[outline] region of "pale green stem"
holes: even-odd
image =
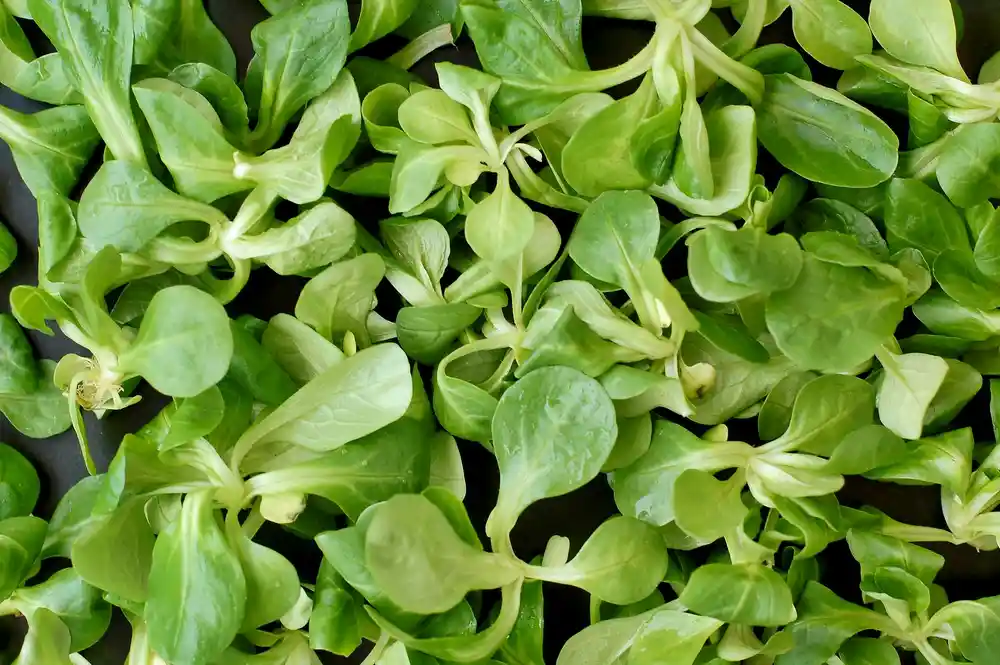
[[[756,46],[764,26],[769,3],[768,0],[749,0],[742,24],[735,34],[723,44],[722,50],[729,56],[733,58],[740,58]]]
[[[652,40],[636,55],[624,63],[615,67],[596,71],[574,71],[564,82],[554,81],[546,87],[546,91],[554,93],[576,93],[600,91],[625,83],[646,74],[652,65],[657,50],[658,42],[661,37],[658,29]]]
[[[362,663],[361,665],[375,665],[378,661],[389,644],[390,637],[389,634],[383,631],[374,645],[371,651]]]
[[[277,201],[279,196],[273,191],[263,187],[257,187],[247,197],[234,218],[228,225],[223,235],[223,243],[235,240],[248,233],[264,216]]]
[[[78,441],[82,456],[89,474],[93,476],[97,475],[97,468],[90,451],[85,425],[77,398],[78,391],[86,377],[86,373],[77,373],[71,381],[68,390],[68,405],[71,422]]]
[[[510,372],[514,364],[516,357],[516,349],[512,349],[506,353],[504,358],[494,373],[482,386],[483,390],[492,394],[498,391],[502,385],[504,380]]]
[[[750,101],[752,105],[757,105],[762,101],[764,86],[764,79],[761,73],[731,58],[694,27],[689,27],[685,32],[699,61],[723,79],[741,91]]]
[[[425,57],[439,48],[455,44],[450,24],[443,24],[424,33],[413,40],[398,52],[387,59],[388,63],[404,70],[408,70]]]
[[[919,638],[913,642],[922,656],[928,661],[929,665],[955,665],[955,662],[943,656],[933,648],[925,638]]]

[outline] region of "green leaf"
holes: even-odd
[[[568,280],[554,283],[546,293],[547,302],[545,307],[571,307],[576,315],[592,330],[603,338],[639,353],[649,358],[663,358],[672,356],[676,350],[673,344],[633,322],[612,307],[592,284],[581,281]]]
[[[690,335],[685,338],[681,353],[686,365],[693,366],[704,363],[712,366],[715,374],[713,384],[691,402],[696,409],[690,417],[694,422],[710,425],[720,424],[744,411],[764,399],[772,388],[782,379],[797,368],[786,356],[774,350],[773,342],[765,337],[771,358],[766,364],[753,362],[715,346],[699,335]]]
[[[315,539],[327,562],[344,578],[345,582],[383,615],[401,626],[412,628],[421,622],[422,616],[417,614],[405,612],[389,600],[385,593],[375,582],[370,571],[365,562],[365,535],[360,527],[347,527],[338,530],[320,533]]]
[[[299,578],[296,569],[284,556],[273,550],[253,542],[245,535],[236,520],[229,518],[226,525],[226,532],[230,546],[239,558],[246,583],[246,611],[243,619],[241,631],[248,632],[278,620],[292,610],[299,598],[300,592]]]
[[[887,337],[893,333],[901,320],[904,308],[905,289],[900,284],[888,281],[865,268],[840,266],[823,262],[807,255],[797,282],[790,289],[772,294],[767,301],[766,315],[767,325],[778,347],[792,360],[804,368],[826,371],[849,371],[870,359]]]
[[[614,99],[603,93],[581,93],[570,98],[546,116],[525,126],[534,129],[533,133],[549,163],[553,168],[553,174],[558,184],[565,189],[565,179],[562,174],[563,154],[569,141],[594,116],[614,103]]]
[[[694,312],[698,325],[697,333],[718,349],[754,363],[765,364],[770,360],[770,355],[766,348],[755,339],[740,319],[732,316],[727,317],[710,315],[700,312]]]
[[[161,393],[176,397],[193,397],[217,383],[226,374],[233,351],[233,344],[228,317],[220,304],[211,296],[190,286],[175,286],[160,291],[152,300],[133,344],[119,359],[118,370],[126,373],[141,376]]]
[[[675,481],[673,507],[677,526],[690,536],[700,542],[709,543],[730,534],[742,526],[747,510],[741,499],[741,493],[744,486],[743,477],[738,475],[729,481],[724,482],[716,480],[712,474],[695,469],[690,469],[682,472]]]
[[[561,310],[543,308],[532,319],[522,346],[532,353],[519,367],[515,375],[523,376],[541,367],[552,366],[563,366],[575,369],[595,378],[605,373],[620,361],[633,361],[638,359],[636,354],[603,339],[586,326],[575,314],[572,308],[567,307]]]
[[[516,662],[525,665],[544,665],[543,646],[544,618],[544,600],[541,581],[526,582],[522,588],[519,612],[515,625],[497,655],[502,662]]]
[[[940,194],[925,184],[916,180],[894,179],[889,185],[886,198],[885,219],[889,244],[893,252],[908,246],[920,250],[929,261],[933,261],[939,254],[953,249],[966,253],[971,249],[966,226],[958,211]]]
[[[376,88],[387,83],[394,83],[406,88],[414,84],[421,86],[427,85],[421,77],[388,61],[370,57],[354,55],[346,67],[358,81],[359,94],[363,97]]]
[[[883,627],[886,622],[885,616],[860,606],[845,601],[825,587],[813,582],[808,582],[798,604],[799,618],[787,629],[794,639],[796,645],[790,652],[778,655],[775,665],[824,665],[849,638],[863,631]]]
[[[396,154],[409,144],[409,139],[400,127],[399,110],[410,95],[406,87],[395,83],[387,83],[377,87],[365,95],[362,105],[362,113],[367,137],[374,148],[380,152]]]
[[[7,599],[21,586],[34,567],[44,542],[47,526],[43,520],[32,516],[17,516],[0,521],[0,598]]]
[[[738,232],[726,231],[715,226],[698,232],[690,241],[688,260],[689,276],[696,293],[707,300],[715,302],[730,302],[786,289],[795,284],[803,265],[803,254],[794,238],[787,234],[769,235],[761,230],[748,227]]]
[[[796,612],[790,590],[777,573],[761,565],[706,564],[695,570],[680,596],[679,601],[694,612],[728,622],[760,626],[780,626],[795,621]]]
[[[430,467],[429,486],[425,494],[434,499],[442,495],[457,499],[458,504],[466,498],[467,486],[464,467],[461,452],[454,437],[446,432],[438,432],[430,442]],[[433,490],[441,490],[439,493]]]
[[[23,395],[0,394],[0,410],[15,429],[26,436],[36,439],[45,439],[67,431],[71,426],[66,397],[60,388],[56,386],[53,377],[56,364],[48,359],[39,362],[40,372],[38,388],[33,392]]]
[[[947,139],[937,163],[936,175],[942,189],[956,206],[968,208],[995,197],[1000,193],[1000,185],[995,174],[1000,161],[1000,134],[992,123],[978,123],[962,126]]]
[[[168,69],[190,63],[202,63],[223,72],[229,79],[236,79],[237,65],[235,53],[222,31],[212,23],[203,2],[196,0],[176,0],[176,8],[170,31],[165,37],[158,54],[157,64]]]
[[[844,478],[838,474],[831,473],[826,470],[825,460],[816,456],[792,453],[776,453],[757,457],[749,465],[747,482],[752,493],[759,502],[769,505],[781,500],[775,497],[804,498],[821,497],[838,491],[844,486]]]
[[[136,434],[157,445],[160,450],[169,450],[197,438],[209,436],[223,420],[226,405],[221,391],[214,386],[194,397],[177,399],[167,406],[151,421]]]
[[[505,540],[523,510],[536,501],[565,494],[584,485],[597,475],[613,449],[618,431],[612,401],[598,382],[577,371],[568,368],[548,367],[532,372],[506,391],[500,401],[493,419],[493,445],[501,475],[500,493],[487,530],[493,539]]]
[[[955,20],[951,3],[947,0],[919,0],[913,4],[903,0],[873,0],[869,17],[872,32],[883,48],[893,56],[910,64],[932,68],[963,81],[969,81],[957,56],[957,40]]]
[[[834,451],[824,469],[831,473],[846,475],[864,474],[874,469],[891,465],[901,461],[908,453],[908,446],[902,439],[887,428],[877,425],[870,425],[858,429],[848,435]]]
[[[752,450],[747,444],[734,442],[713,443],[702,440],[679,425],[661,420],[655,423],[653,437],[649,451],[630,466],[614,471],[610,477],[615,494],[616,503],[623,514],[636,517],[655,526],[663,526],[674,521],[678,479],[687,469],[698,469],[709,473],[742,466],[749,460]]]
[[[930,550],[887,536],[871,532],[853,529],[847,533],[847,542],[855,559],[860,563],[863,575],[881,570],[899,569],[908,573],[929,586],[944,564],[944,557]]]
[[[1000,313],[980,310],[962,305],[940,292],[932,291],[915,303],[912,311],[922,323],[933,332],[971,341],[983,341],[997,334],[1000,329]]]
[[[292,448],[286,456],[273,455],[254,465],[259,460],[248,458],[248,467],[261,472],[247,481],[246,492],[251,497],[277,498],[290,495],[315,495],[330,501],[353,520],[357,520],[363,511],[370,506],[400,493],[420,491],[429,481],[431,455],[425,426],[409,418],[403,418],[379,430],[335,450],[319,454]]]
[[[420,90],[405,98],[398,107],[398,124],[410,139],[426,144],[435,145],[450,143],[467,143],[474,146],[480,145],[480,141],[473,127],[467,111],[462,105],[448,97],[443,91],[434,89]]]
[[[683,105],[679,78],[674,70],[667,67],[656,69],[654,64],[654,83],[658,80],[657,95],[663,106],[658,112],[643,119],[634,130],[629,139],[628,149],[632,166],[647,179],[656,184],[663,184],[671,176],[678,147],[677,139],[681,124]]]
[[[39,366],[27,337],[15,319],[10,314],[0,314],[0,395],[27,395],[33,393],[39,387],[40,375]]]
[[[970,221],[970,225],[973,229],[973,233],[977,238],[975,243],[974,258],[976,268],[987,277],[994,280],[1000,277],[1000,220],[991,204],[987,203],[986,220],[978,232]]]
[[[519,578],[519,570],[498,555],[486,553],[468,544],[458,536],[440,510],[432,503],[420,495],[399,495],[371,510],[365,532],[365,560],[375,581],[391,600],[405,610],[426,614],[443,612],[458,604],[471,590],[499,588]]]
[[[414,215],[423,214],[423,206],[429,206],[435,200],[430,196],[437,191],[439,195],[448,189],[438,189],[445,183],[441,177],[459,173],[463,178],[457,178],[463,186],[468,186],[470,177],[476,179],[484,168],[485,154],[481,148],[464,145],[450,145],[431,147],[410,143],[401,149],[394,165],[390,183],[390,193],[389,211],[394,214]]]
[[[170,36],[170,32],[179,8],[179,0],[135,0],[131,3],[134,36],[133,55],[133,64],[142,65],[148,65],[154,63],[163,46],[166,39]]]
[[[899,654],[890,642],[868,638],[852,638],[845,643],[837,654],[845,665],[899,665],[900,661]]]
[[[321,201],[285,223],[250,237],[245,236],[235,242],[238,248],[230,251],[241,258],[254,258],[262,261],[279,275],[303,274],[328,265],[346,255],[354,245],[356,237],[356,225],[352,216],[331,201]]]
[[[997,647],[997,627],[1000,623],[1000,608],[996,596],[973,601],[961,601],[950,604],[943,608],[931,618],[931,624],[946,626],[954,633],[954,640],[963,656],[975,663],[986,662],[992,657],[993,650]]]
[[[411,304],[421,306],[427,304],[439,304],[437,297],[429,297],[429,302],[423,302],[411,297],[410,289],[403,288],[400,271],[415,279],[433,296],[440,296],[441,282],[448,264],[451,248],[451,238],[443,225],[435,220],[427,219],[403,219],[395,218],[380,222],[379,229],[381,237],[386,247],[399,264],[399,268],[393,265],[387,266],[387,278]]]
[[[346,159],[360,137],[361,121],[361,105],[353,78],[347,70],[341,70],[334,83],[307,106],[296,129],[287,145],[269,150],[260,156],[248,156],[241,153],[235,155],[234,176],[256,183],[260,187],[268,188],[283,198],[301,205],[313,202],[320,198],[326,189],[334,169]]]
[[[830,455],[847,435],[863,426],[871,424],[875,403],[874,391],[868,383],[852,376],[831,375],[820,377],[806,384],[796,397],[787,431],[768,446],[785,451],[796,451],[820,455]]]
[[[137,498],[127,501],[113,512],[99,517],[81,529],[79,534],[72,542],[71,553],[74,569],[84,581],[103,591],[136,603],[147,602],[149,591],[149,579],[153,556],[155,536],[145,515],[145,501]]]
[[[216,522],[210,492],[194,492],[185,498],[179,518],[158,537],[154,548],[149,583],[149,597],[144,609],[144,618],[148,626],[150,646],[166,660],[197,665],[210,663],[230,645],[243,623],[247,596],[247,584],[238,556],[233,550]],[[207,612],[211,612],[212,622],[199,619]]]
[[[905,439],[920,439],[922,432],[924,418],[928,408],[944,381],[949,369],[948,363],[942,358],[924,354],[912,354],[896,355],[884,349],[877,354],[885,372],[878,388],[877,405],[880,419],[887,428]]]
[[[176,194],[163,185],[146,168],[124,161],[116,160],[105,163],[87,186],[82,195],[77,218],[82,235],[98,248],[110,245],[124,252],[138,252],[170,227],[183,221],[199,221],[220,230],[226,219],[219,211],[205,204]],[[211,258],[219,253],[213,248]]]
[[[665,200],[692,215],[716,216],[725,214],[741,206],[746,200],[750,192],[757,162],[757,140],[758,136],[757,117],[752,108],[745,106],[730,106],[708,112],[705,122],[709,145],[709,157],[713,178],[712,189],[713,195],[707,198],[691,196],[680,187],[676,178],[671,178],[662,186],[655,185],[649,188],[651,194]]]
[[[369,434],[400,418],[409,406],[412,392],[409,364],[403,352],[396,345],[384,344],[367,349],[332,366],[311,381],[266,417],[257,421],[239,440],[234,457],[235,462],[254,446],[288,443],[318,451],[329,451]]]
[[[14,262],[17,256],[18,250],[17,242],[5,225],[0,221],[0,274],[6,271]]]
[[[28,115],[5,108],[0,108],[0,138],[9,146],[19,173],[30,191],[37,197],[52,193],[68,196],[76,184],[100,138],[85,108],[81,106],[66,106],[41,111]]]
[[[805,386],[818,376],[812,372],[796,372],[790,374],[777,383],[769,392],[758,415],[758,434],[763,441],[771,441],[778,438],[787,430],[791,420],[793,406],[798,395]]]
[[[570,95],[553,86],[558,82],[588,68],[581,40],[582,7],[578,1],[566,0],[551,3],[534,0],[525,3],[508,0],[466,0],[461,3],[461,11],[476,47],[477,55],[485,70],[505,80],[498,99],[506,123],[519,125],[544,115]]]
[[[32,17],[59,52],[73,86],[80,91],[91,119],[115,158],[141,166],[146,163],[138,128],[132,114],[130,84],[134,39],[131,9],[127,0],[113,0],[105,5],[105,11],[94,11],[88,0],[29,0],[28,5]]]
[[[522,581],[520,579],[502,588],[501,608],[494,622],[488,627],[474,635],[469,636],[465,635],[421,638],[415,637],[386,619],[370,608],[365,608],[380,629],[412,650],[421,652],[445,661],[461,663],[477,663],[489,657],[498,650],[514,626],[518,617]]]
[[[584,196],[593,197],[609,190],[646,189],[653,181],[634,164],[635,145],[640,139],[639,127],[656,117],[658,130],[663,131],[660,121],[669,124],[669,118],[665,120],[656,116],[660,104],[651,77],[647,77],[635,93],[602,108],[583,120],[561,148],[560,172],[570,187]],[[679,112],[679,105],[673,121],[672,141],[676,135]],[[671,161],[664,176],[659,182],[663,182],[670,173]],[[648,141],[641,148],[649,148]]]
[[[811,181],[843,187],[871,187],[889,179],[897,167],[899,140],[888,126],[874,114],[844,97],[835,91],[788,74],[765,76],[766,86],[764,100],[757,109],[760,142],[783,166]]]
[[[641,266],[654,257],[660,230],[660,218],[654,200],[648,195],[635,191],[625,192],[606,192],[597,198],[580,218],[568,245],[570,257],[579,267],[596,279],[623,287],[630,293],[637,294],[642,282],[640,274]]]
[[[983,378],[977,369],[968,364],[952,359],[946,359],[948,366],[948,372],[941,387],[929,406],[925,418],[925,427],[928,432],[938,432],[946,428],[959,413],[979,392],[983,384]]]
[[[505,171],[498,179],[496,189],[485,199],[477,204],[468,214],[465,224],[465,238],[469,245],[478,256],[491,263],[501,262],[521,255],[531,241],[535,226],[535,213],[516,195],[510,189],[509,179]]]
[[[295,114],[334,83],[345,62],[350,38],[350,25],[346,1],[335,0],[331,2],[306,2],[295,5],[255,26],[250,34],[255,54],[251,61],[244,86],[248,98],[256,111],[257,122],[249,138],[252,145],[262,151],[273,146]]]
[[[787,44],[776,43],[759,46],[749,51],[739,61],[765,75],[783,73],[792,74],[801,79],[811,81],[813,77],[810,68],[801,52]],[[750,104],[749,100],[745,94],[730,84],[719,81],[708,94],[703,103],[703,108],[717,108],[731,104]],[[787,0],[766,0],[770,10],[784,12],[787,7]],[[739,9],[744,3],[734,5],[734,9]]]
[[[120,325],[137,324],[145,314],[153,297],[160,291],[171,286],[185,284],[194,285],[195,281],[189,278],[178,271],[170,271],[134,280],[128,283],[116,299],[111,311],[111,318]]]
[[[59,557],[70,558],[70,549],[78,536],[90,526],[94,506],[104,489],[104,478],[100,476],[87,476],[68,490],[59,501],[49,523],[49,528],[42,551],[42,558]]]
[[[909,121],[908,147],[912,150],[928,146],[939,140],[948,132],[954,129],[954,125],[942,110],[910,89],[907,96]]]
[[[793,596],[798,597],[806,581],[818,578],[818,566],[811,574],[802,563],[826,549],[832,542],[842,539],[845,527],[841,506],[834,495],[826,496],[786,498],[775,497],[773,502],[781,517],[777,524],[777,537],[784,540],[800,543],[803,548],[796,554],[785,580],[793,592]],[[804,566],[796,572],[795,560]]]
[[[471,326],[480,318],[482,311],[463,302],[425,307],[405,307],[398,311],[396,322],[396,330],[400,345],[408,355],[418,361],[428,365],[434,365],[450,352],[454,343],[462,332]]]
[[[4,63],[3,71],[0,75],[0,82],[18,94],[39,101],[55,105],[80,103],[81,98],[68,79],[64,64],[59,54],[51,53],[37,58],[30,42],[14,17],[26,18],[30,17],[25,0],[17,0],[21,6],[14,8],[0,8],[0,58]]]
[[[881,567],[873,571],[863,572],[861,586],[863,598],[868,602],[880,602],[894,621],[905,623],[911,612],[922,614],[927,613],[931,600],[929,587],[923,582],[904,570],[893,567]]]
[[[445,369],[447,358],[439,364],[434,378],[433,406],[435,415],[444,429],[456,437],[484,443],[488,442],[492,437],[490,426],[499,401],[495,397],[481,388],[468,382],[446,374]]]
[[[204,202],[210,202],[236,192],[248,189],[249,185],[233,175],[235,149],[224,136],[221,122],[207,100],[195,91],[167,79],[147,79],[133,86],[133,92],[154,137],[160,157],[172,176],[177,190],[185,196]]]
[[[883,216],[886,182],[878,186],[860,189],[819,184],[816,185],[818,193],[825,198],[839,201],[850,205],[875,220],[881,220]]]
[[[971,460],[973,445],[972,433],[968,428],[919,440],[906,457],[890,465],[877,468],[866,473],[866,477],[878,480],[900,481],[921,484],[939,484],[956,493],[964,492],[967,488],[971,471]]]
[[[35,469],[29,461],[15,449],[5,444],[0,444],[0,521],[15,517],[24,517],[30,515],[38,501],[40,493],[40,483],[38,475]]]
[[[851,235],[860,246],[869,250],[876,256],[883,259],[888,256],[888,247],[879,230],[870,217],[848,203],[834,199],[818,198],[804,204],[796,210],[794,218],[804,232],[831,231]]]
[[[384,198],[388,198],[390,194],[391,176],[393,169],[393,161],[377,160],[356,169],[336,171],[333,175],[330,184],[332,188],[338,191],[354,195]]]
[[[363,2],[360,16],[350,41],[350,51],[356,51],[367,44],[387,35],[403,25],[421,3],[417,0],[369,0]]]
[[[796,39],[805,51],[822,64],[837,69],[846,70],[856,66],[855,56],[871,54],[873,44],[871,33],[865,20],[846,4],[838,0],[796,0],[791,2],[794,34]]]
[[[571,585],[585,590],[602,601],[622,605],[638,602],[654,591],[667,572],[668,560],[662,537],[654,528],[633,518],[618,516],[608,520],[594,531],[574,558],[562,566],[532,566],[529,570],[530,576],[547,581]]]
[[[304,323],[292,316],[285,314],[277,314],[269,323],[262,336],[261,345],[292,378],[301,385],[305,384],[337,363],[344,359],[344,354],[338,347]]]
[[[232,359],[226,376],[242,388],[258,402],[274,407],[281,405],[296,391],[297,385],[282,369],[274,359],[264,350],[251,333],[244,329],[236,322],[230,322],[233,344]]]
[[[362,608],[362,602],[352,594],[350,588],[329,562],[324,560],[317,575],[316,590],[313,610],[308,628],[310,648],[327,651],[344,656],[350,655],[361,643],[363,636],[363,628],[370,621]]]
[[[56,615],[70,632],[70,652],[82,651],[96,644],[104,635],[108,629],[111,617],[111,608],[98,590],[88,585],[72,569],[64,569],[56,573],[43,583],[20,589],[9,601],[10,605],[29,619],[40,611],[49,611]]]
[[[295,306],[295,317],[311,326],[328,340],[338,339],[349,331],[364,347],[369,344],[367,321],[374,304],[375,290],[385,274],[385,264],[381,257],[372,252],[331,265],[308,282],[301,292]]]
[[[43,607],[34,611],[29,620],[29,627],[18,657],[14,662],[18,665],[75,665],[70,658],[71,640],[69,631],[56,614]]]
[[[248,107],[242,91],[232,78],[218,69],[202,62],[191,62],[176,67],[168,74],[168,78],[200,94],[212,104],[226,130],[234,137],[243,138],[248,132]]]
[[[458,0],[425,0],[418,4],[408,19],[396,32],[410,40],[414,40],[435,28],[450,24],[452,35],[457,38],[464,27],[463,20],[460,13]]]
[[[708,638],[722,626],[721,622],[714,619],[665,608],[658,608],[635,616],[601,621],[586,628],[568,640],[558,655],[557,665],[597,665],[616,662],[626,662],[638,665],[651,665],[665,653],[670,653],[671,661],[677,665],[693,665]]]

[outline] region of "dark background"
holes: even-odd
[[[577,548],[602,521],[615,512],[611,491],[603,477],[571,495],[536,505],[521,518],[514,534],[515,547],[526,558],[542,552],[549,537],[557,533],[571,537]],[[19,256],[13,268],[0,276],[0,310],[6,311],[9,292],[17,284],[37,282],[37,229],[34,199],[20,179],[7,146],[0,141],[0,216],[19,242]],[[37,514],[48,519],[61,496],[86,473],[72,430],[46,441],[32,440],[21,435],[0,416],[0,440],[15,446],[37,466],[44,486]],[[901,521],[941,526],[939,489],[904,487],[852,479],[839,496],[845,505],[873,504]],[[948,560],[939,579],[953,600],[1000,594],[1000,553],[978,553],[967,547],[935,546]],[[585,19],[584,42],[592,67],[601,68],[621,62],[644,47],[653,31],[649,24],[599,19]],[[960,0],[965,20],[960,55],[973,80],[983,62],[1000,48],[1000,4],[994,0]],[[143,402],[99,421],[87,415],[92,452],[100,470],[106,468],[124,434],[133,431],[151,418],[165,402],[143,386]],[[588,613],[587,594],[565,587],[546,585],[546,660],[552,663],[563,641],[586,625]],[[232,315],[247,313],[266,319],[280,312],[292,312],[301,281],[278,278],[267,270],[257,270],[240,298],[229,308]],[[268,14],[254,0],[207,0],[209,13],[233,44],[243,71],[252,55],[249,31]],[[498,480],[492,456],[476,444],[461,443],[470,490],[466,503],[476,525],[482,527],[495,499]],[[846,597],[857,599],[858,570],[844,544],[836,544],[821,556],[824,582]],[[103,643],[85,653],[94,665],[112,665],[124,662],[130,637],[126,621],[119,614]],[[318,564],[318,552],[311,541],[299,540],[275,529],[261,534],[302,567],[303,575],[312,575]],[[433,60],[449,60],[476,65],[475,53],[466,37],[457,46],[441,49],[414,70],[433,83]],[[985,389],[961,416],[957,425],[974,425],[979,441],[992,439]],[[69,352],[81,352],[60,335],[49,337],[31,332],[32,341],[40,356],[56,359]],[[8,663],[15,657],[23,627],[8,617],[0,628],[0,663]],[[371,223],[388,216],[383,203],[369,199],[349,206],[360,223]],[[761,42],[793,42],[789,11],[779,22],[766,29]],[[27,113],[44,107],[0,86],[0,104]],[[384,58],[406,43],[391,36],[361,53]],[[817,81],[833,86],[838,74],[810,61]],[[42,53],[45,40],[34,25],[26,21],[23,25]],[[867,16],[867,2],[847,0],[862,16]],[[771,167],[762,151],[760,168],[766,172]]]

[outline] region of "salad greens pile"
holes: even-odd
[[[48,523],[31,514],[42,490],[34,467],[12,448],[0,445],[0,614],[25,616],[29,628],[16,665],[81,665],[119,612],[132,624],[129,665],[316,665],[322,653],[363,658],[365,665],[811,665],[994,665],[1000,652],[1000,597],[951,601],[935,579],[945,562],[935,543],[995,551],[1000,541],[1000,213],[1000,53],[971,82],[956,53],[962,14],[949,0],[874,0],[860,13],[840,0],[365,0],[353,19],[344,0],[261,0],[272,16],[252,29],[253,58],[245,72],[200,0],[3,0],[0,5],[0,84],[48,108],[27,114],[0,107],[0,132],[38,206],[38,280],[10,291],[10,314],[0,314],[0,413],[26,437],[45,438],[73,429],[90,473],[62,498]],[[516,535],[533,507],[596,482],[609,485],[618,511],[580,543],[561,536],[564,524],[540,522],[548,546],[530,552]],[[149,423],[123,439],[108,469],[98,469],[90,453],[84,412],[101,417],[137,403],[142,382],[171,401]],[[855,478],[940,489],[937,526],[909,524],[843,495]],[[593,70],[583,47],[584,15],[632,20],[650,27],[631,59]],[[302,286],[295,301],[267,321],[226,308],[265,269]],[[544,638],[545,588],[570,586],[589,601],[590,622],[563,645]],[[499,494],[467,480],[459,440],[496,461]],[[37,360],[23,329],[65,336],[81,349],[58,360]],[[987,392],[994,433],[972,432],[967,404]],[[312,566],[274,548],[269,529],[314,549]],[[768,25],[790,20],[797,44],[759,44]],[[474,48],[481,69],[450,63],[458,39]],[[35,23],[56,49],[39,57],[23,29]],[[0,272],[16,259],[14,238],[0,225]],[[365,55],[382,37],[403,46],[387,60]],[[434,52],[436,86],[409,70]],[[466,510],[466,493],[490,503],[488,520]],[[835,89],[813,81],[840,72]]]

